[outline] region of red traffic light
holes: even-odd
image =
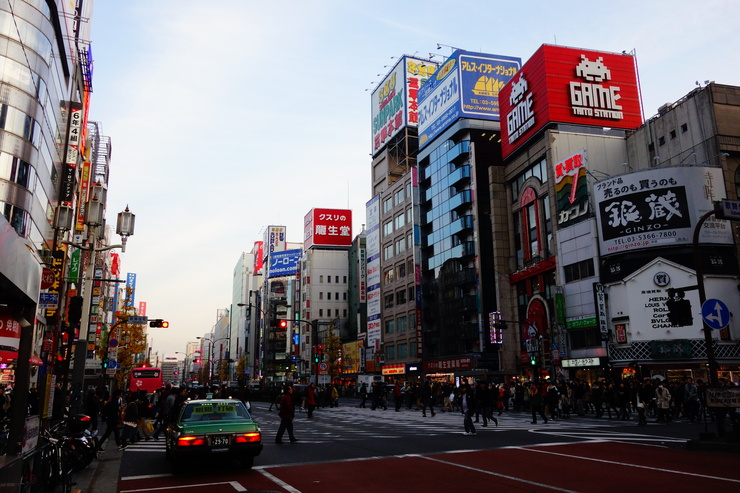
[[[280,329],[286,329],[288,325],[287,321],[285,320],[280,320],[278,324]]]
[[[169,322],[167,321],[162,321],[161,323],[161,327],[164,328],[168,328],[169,326]]]

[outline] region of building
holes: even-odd
[[[493,336],[488,314],[507,311],[498,287],[505,278],[497,265],[506,262],[510,252],[502,238],[509,228],[495,221],[501,219],[502,174],[499,91],[521,67],[519,58],[457,50],[441,66],[434,77],[420,88],[419,150],[417,158],[419,187],[419,222],[421,246],[421,284],[423,347],[423,372],[434,378],[453,380],[455,376],[503,374],[500,339]]]
[[[706,379],[706,349],[691,238],[701,215],[713,209],[712,202],[727,196],[726,185],[738,166],[725,160],[732,148],[732,92],[728,87],[699,90],[681,102],[661,108],[660,114],[643,125],[636,61],[633,55],[543,45],[501,91],[502,125],[502,147],[515,264],[509,270],[510,289],[516,302],[514,316],[519,346],[514,375],[520,378],[595,381],[599,379],[694,376]],[[730,287],[737,286],[737,260],[730,224],[709,218],[701,237],[706,294],[725,298],[733,311],[740,300]],[[728,373],[737,367],[737,329],[731,326],[713,335]],[[716,93],[721,103],[712,107],[710,95]],[[683,316],[676,317],[678,305]]]

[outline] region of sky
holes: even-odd
[[[186,343],[211,331],[219,309],[230,308],[233,272],[242,252],[250,252],[267,225],[285,225],[289,242],[302,242],[304,216],[313,208],[353,209],[353,234],[359,233],[365,221],[365,204],[371,198],[370,99],[372,91],[403,54],[440,60],[456,49],[520,57],[523,63],[544,43],[610,52],[635,51],[646,119],[654,115],[662,104],[675,102],[704,81],[740,86],[739,32],[729,19],[740,19],[740,1],[710,0],[700,4],[683,0],[585,2],[579,1],[406,1],[288,0],[255,1],[249,0],[97,0],[91,19],[91,44],[94,67],[90,120],[99,122],[112,144],[107,212],[108,224],[114,224],[117,213],[128,207],[136,216],[136,228],[122,256],[122,274],[137,273],[136,302],[147,301],[147,316],[170,321],[169,329],[150,329],[150,343],[160,357],[186,351]]]

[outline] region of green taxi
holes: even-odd
[[[252,468],[254,457],[260,454],[263,448],[260,428],[241,401],[232,399],[200,399],[186,401],[178,412],[174,421],[168,427],[166,433],[166,457],[173,461],[176,469],[182,469],[183,464],[191,459],[200,459],[208,457],[225,457],[239,460],[244,468]]]

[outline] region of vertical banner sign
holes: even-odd
[[[556,286],[555,295],[555,312],[558,335],[558,344],[560,357],[564,358],[568,355],[566,350],[567,346],[566,319],[564,292],[563,286]]]
[[[374,360],[376,350],[380,347],[381,331],[381,296],[380,249],[380,229],[379,206],[379,196],[375,196],[366,204],[367,224],[368,229],[366,238],[367,256],[367,329],[368,344],[366,357],[368,362]]]
[[[561,228],[585,219],[588,215],[589,210],[586,155],[585,150],[581,150],[573,155],[558,163],[554,166],[556,181],[556,199],[557,203],[558,225]]]
[[[89,161],[85,160],[82,165],[81,169],[82,173],[80,184],[80,190],[79,197],[81,198],[78,205],[78,210],[75,225],[75,230],[79,232],[84,231],[85,227],[85,222],[84,222],[86,210],[86,200],[88,197],[90,181],[91,164]]]
[[[72,253],[70,259],[70,263],[69,274],[70,282],[75,283],[80,283],[80,275],[81,249],[76,249]]]
[[[138,315],[141,316],[146,316],[147,314],[147,302],[145,302],[141,301],[140,303],[139,301]]]
[[[358,273],[359,275],[359,303],[366,303],[366,248],[360,248],[359,251]]]
[[[133,307],[135,298],[136,278],[136,273],[127,273],[126,283],[127,293],[130,289],[131,294],[124,297],[124,305],[127,306]]]
[[[602,341],[608,341],[608,326],[606,308],[605,287],[600,283],[594,283],[593,286],[598,323],[601,335]]]
[[[68,145],[65,163],[72,167],[76,167],[79,157],[79,153],[81,141],[82,119],[82,105],[79,103],[70,103]]]

